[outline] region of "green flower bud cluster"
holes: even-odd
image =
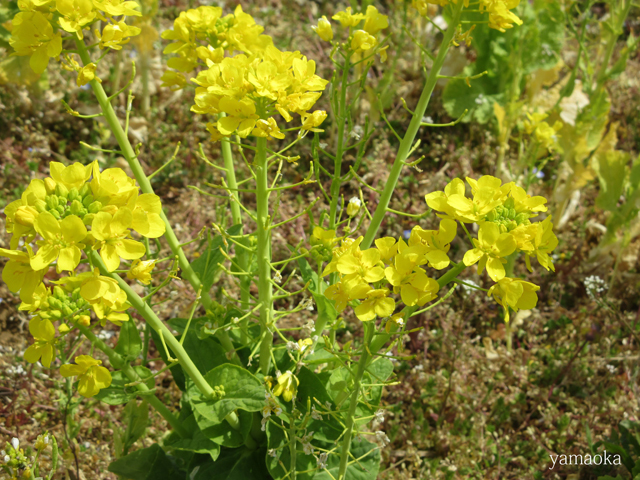
[[[517,213],[514,207],[514,202],[512,198],[508,198],[503,205],[497,207],[486,215],[485,220],[499,225],[501,233],[505,233],[509,232],[521,225],[528,225],[531,223],[529,219],[530,215],[525,212]]]
[[[213,387],[213,391],[212,396],[213,400],[219,400],[225,397],[225,393],[224,386],[219,385],[221,386],[217,386]]]
[[[63,184],[55,184],[47,183],[47,190],[48,194],[43,201],[39,201],[35,207],[39,213],[46,211],[50,213],[58,220],[62,219],[70,215],[74,215],[80,217],[86,225],[91,225],[94,215],[100,211],[103,206],[101,202],[96,200],[91,193],[90,186],[86,183],[79,189],[74,188],[68,189]]]
[[[52,321],[65,319],[74,323],[78,322],[85,324],[90,318],[88,314],[75,313],[88,306],[88,302],[81,297],[79,287],[74,290],[70,294],[59,286],[55,286],[53,292],[41,306],[38,314],[41,318],[52,320]]]

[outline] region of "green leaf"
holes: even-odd
[[[112,373],[112,381],[111,386],[102,390],[94,397],[110,405],[118,405],[126,403],[137,397],[138,392],[135,386],[131,387],[125,387],[126,384],[132,383],[132,381],[120,371],[116,371]],[[155,378],[149,378],[153,375],[150,370],[141,366],[135,366],[134,369],[140,378],[148,378],[146,385],[152,390],[155,386]]]
[[[596,200],[596,204],[599,208],[610,211],[615,211],[620,198],[624,193],[628,169],[629,155],[627,152],[614,150],[601,153],[595,152],[593,166],[598,178],[600,186],[600,191]]]
[[[149,416],[149,407],[147,402],[143,401],[138,404],[137,399],[132,399],[126,406],[123,413],[123,421],[127,426],[122,439],[123,444],[122,446],[124,454],[127,454],[129,450],[138,439],[144,434],[148,424]]]
[[[377,478],[380,465],[380,449],[374,444],[366,440],[358,441],[354,439],[351,443],[351,453],[353,457],[358,458],[358,462],[353,463],[348,466],[345,476],[345,480],[376,480]],[[321,471],[314,476],[314,480],[330,480],[337,478],[339,469],[339,453],[342,449],[338,449],[336,455],[329,455],[327,468],[331,475],[325,471]]]
[[[138,450],[126,456],[111,463],[108,468],[109,471],[127,479],[136,480],[184,480],[185,476],[184,472],[181,472],[174,466],[169,458],[158,444],[154,444],[150,447]]]
[[[332,399],[325,389],[325,383],[321,380],[317,374],[303,366],[297,376],[300,383],[298,388],[297,399],[298,407],[302,412],[306,413],[308,404],[316,407],[316,410],[323,411],[326,403],[333,405]],[[321,421],[310,418],[307,430],[315,432],[314,437],[319,440],[329,442],[337,440],[342,433],[343,429],[339,422],[333,416],[325,415]],[[316,400],[320,402],[321,406],[317,404]]]
[[[220,445],[219,445],[211,440],[201,431],[197,430],[191,439],[180,439],[170,444],[170,448],[176,450],[188,451],[201,454],[206,454],[210,455],[211,459],[215,461],[218,457],[220,453]]]
[[[300,258],[298,262],[304,282],[311,282],[311,286],[310,290],[314,298],[318,312],[316,319],[316,323],[322,325],[330,325],[337,319],[338,313],[335,308],[334,303],[325,297],[323,293],[328,286],[326,282],[318,277],[317,273],[312,269],[306,259]]]
[[[254,417],[252,413],[242,410],[238,410],[237,414],[239,418],[240,430],[233,429],[230,424],[225,421],[219,422],[213,421],[203,416],[197,411],[194,412],[194,417],[200,430],[201,430],[203,435],[211,441],[223,446],[231,448],[236,448],[242,446],[250,433],[252,424]]]
[[[214,282],[215,276],[219,268],[219,264],[226,260],[221,251],[227,251],[224,238],[220,235],[213,237],[208,232],[207,237],[207,244],[206,248],[198,258],[191,262],[191,266],[202,282],[203,292],[208,292],[211,288]],[[241,231],[243,225],[234,225],[227,230],[228,235],[238,235]]]
[[[128,360],[132,360],[138,357],[142,350],[142,341],[134,319],[129,316],[129,321],[123,322],[120,328],[120,332],[115,350],[119,354]]]
[[[197,467],[191,471],[188,478],[192,480],[271,480],[264,460],[266,453],[265,449],[254,450],[252,451],[243,448],[241,449],[223,449],[218,459],[214,462],[204,464]]]
[[[247,370],[232,364],[223,364],[206,373],[205,378],[212,387],[222,387],[225,393],[223,397],[217,400],[205,398],[195,385],[191,384],[188,389],[189,399],[195,411],[215,424],[222,423],[227,415],[237,409],[253,412],[260,411],[265,403],[265,388],[259,380]]]

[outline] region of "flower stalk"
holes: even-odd
[[[452,18],[445,33],[437,55],[429,74],[410,123],[400,145],[386,184],[361,245],[363,249],[370,247],[387,212],[387,208],[399,178],[400,174],[411,151],[413,144],[437,81],[456,31],[461,18],[464,2],[460,1],[454,7]]]

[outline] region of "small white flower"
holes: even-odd
[[[327,468],[328,453],[326,452],[322,452],[317,458],[317,464],[318,468],[323,469]]]
[[[274,276],[274,281],[279,284],[282,282],[282,276],[280,272],[276,270]]]
[[[302,328],[301,331],[303,337],[311,337],[311,336],[315,330],[315,325],[314,321],[310,319],[307,322]]]
[[[477,105],[481,105],[485,103],[485,98],[483,94],[479,94],[477,98],[476,97],[475,102]]]
[[[584,284],[587,291],[588,296],[593,299],[605,292],[607,288],[606,283],[601,277],[595,275],[591,275],[584,280]]]
[[[5,455],[3,459],[4,461],[4,463],[7,463],[12,459],[8,456],[10,455]]]
[[[422,122],[424,123],[433,124],[434,122],[433,118],[430,116],[426,116],[422,118]]]
[[[18,450],[19,448],[20,442],[18,438],[17,437],[13,437],[11,441],[11,444],[15,450]]]
[[[274,458],[277,458],[277,451],[274,449],[269,449],[268,451],[268,455]]]
[[[302,444],[305,455],[309,455],[313,454],[314,450],[314,449],[310,442],[313,438],[313,433],[315,432],[310,432],[310,433],[301,438],[300,439],[301,444]]]
[[[384,431],[377,431],[376,433],[375,431],[376,440],[384,446],[388,445],[390,442],[390,440]]]
[[[286,345],[287,350],[291,352],[292,351],[296,351],[300,349],[299,344],[295,342],[289,341]]]
[[[313,419],[318,420],[322,420],[322,416],[316,409],[314,404],[312,407],[311,416]]]
[[[375,420],[381,423],[384,422],[384,410],[380,409],[375,412]]]

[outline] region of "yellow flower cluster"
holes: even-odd
[[[113,168],[100,171],[97,160],[86,166],[78,163],[68,166],[55,162],[50,163],[50,178],[32,180],[20,199],[9,204],[5,209],[7,232],[12,234],[10,249],[0,249],[0,255],[9,259],[2,272],[2,278],[12,292],[19,293],[22,301],[20,308],[34,315],[28,327],[35,340],[25,353],[25,359],[33,364],[40,359],[48,369],[55,357],[57,343],[77,325],[89,326],[92,311],[103,326],[108,321],[118,325],[130,319],[125,311],[129,308],[126,294],[115,279],[101,275],[98,270],[76,271],[82,261],[82,252],[98,251],[108,270],[113,271],[119,267],[121,259],[136,260],[127,274],[128,278],[149,283],[153,261],[138,261],[147,251],[142,243],[131,238],[133,232],[148,238],[157,238],[165,233],[165,225],[160,215],[161,209],[160,199],[154,194],[140,194],[134,180],[121,169]],[[57,274],[69,271],[69,275],[50,282],[55,285],[52,289],[43,282],[45,275],[54,264]],[[94,392],[96,388],[89,386],[105,383],[94,379],[89,381],[84,393]],[[58,322],[58,336],[53,322]]]
[[[21,11],[11,21],[11,37],[9,42],[17,56],[30,56],[30,67],[38,74],[43,73],[47,66],[50,58],[58,57],[62,51],[62,38],[60,29],[83,39],[83,30],[88,30],[93,23],[101,20],[103,27],[102,33],[95,31],[100,43],[100,48],[110,48],[118,50],[134,36],[140,33],[140,28],[130,26],[125,23],[126,16],[137,16],[142,15],[136,9],[139,5],[134,1],[110,0],[22,0],[17,3]]]
[[[342,312],[351,301],[360,300],[360,304],[355,307],[355,314],[362,321],[369,321],[379,317],[384,318],[392,315],[396,307],[396,301],[391,297],[392,293],[399,294],[402,301],[406,306],[422,306],[436,297],[439,287],[435,279],[429,277],[423,267],[430,267],[440,271],[450,264],[448,253],[451,241],[455,238],[457,227],[455,220],[443,219],[438,230],[425,230],[418,226],[414,227],[407,242],[402,239],[397,240],[391,237],[386,237],[376,240],[376,247],[363,250],[359,247],[363,237],[355,239],[345,239],[340,246],[334,249],[332,259],[322,274],[338,273],[340,280],[325,291],[326,297],[334,301],[338,311]]]
[[[512,28],[514,24],[518,25],[522,25],[522,20],[511,11],[519,6],[520,0],[480,0],[478,7],[479,12],[488,13],[488,23],[489,27],[503,32],[507,29]],[[412,6],[417,10],[419,14],[426,17],[429,12],[429,5],[438,5],[444,7],[450,4],[457,4],[457,0],[412,0]],[[464,7],[469,8],[469,0],[464,0]]]
[[[527,113],[527,120],[524,121],[524,130],[529,135],[545,149],[554,149],[558,143],[558,132],[563,128],[563,123],[558,120],[552,126],[544,119],[547,119],[548,115],[543,113]]]
[[[262,34],[263,28],[255,24],[255,20],[238,6],[234,14],[221,17],[222,9],[218,7],[202,7],[182,13],[174,23],[174,29],[163,33],[163,38],[176,41],[165,48],[165,52],[179,55],[168,61],[168,66],[184,73],[190,72],[200,65],[206,67],[192,81],[197,84],[195,102],[191,109],[194,113],[219,115],[216,122],[206,124],[213,141],[229,135],[285,138],[273,116],[279,114],[289,123],[297,113],[301,118],[302,131],[315,131],[328,115],[323,111],[309,112],[321,95],[328,82],[315,74],[316,64],[298,52],[283,52],[274,47],[271,37]],[[166,72],[163,77],[164,85],[176,89],[186,86],[186,79],[179,72]],[[229,54],[240,52],[234,56],[225,56],[225,52]]]
[[[343,28],[347,28],[349,36],[346,45],[352,53],[351,60],[353,63],[359,61],[365,56],[370,56],[378,53],[382,62],[386,61],[387,56],[386,51],[387,47],[380,48],[380,42],[378,38],[378,34],[389,26],[388,17],[380,13],[376,7],[369,5],[365,13],[353,13],[351,7],[346,8],[346,10],[336,13],[332,18],[340,23]],[[323,41],[332,41],[334,36],[332,26],[326,16],[324,16],[318,20],[318,25],[311,27]]]
[[[508,320],[508,308],[515,310],[533,308],[537,301],[536,291],[540,288],[521,279],[507,278],[504,266],[507,262],[506,258],[516,252],[524,252],[527,268],[531,271],[531,257],[536,257],[541,265],[548,270],[554,270],[551,253],[559,243],[554,231],[550,215],[540,222],[532,223],[531,219],[546,211],[546,198],[538,196],[531,197],[523,189],[512,182],[503,185],[500,179],[487,175],[475,180],[467,177],[467,183],[471,186],[472,196],[467,198],[464,183],[459,179],[455,179],[446,186],[444,190],[431,193],[425,196],[428,206],[439,212],[442,218],[456,220],[462,224],[473,223],[478,224],[478,236],[472,239],[474,247],[465,253],[463,261],[467,267],[477,263],[479,274],[486,268],[492,280],[497,283],[488,292],[504,307]]]

